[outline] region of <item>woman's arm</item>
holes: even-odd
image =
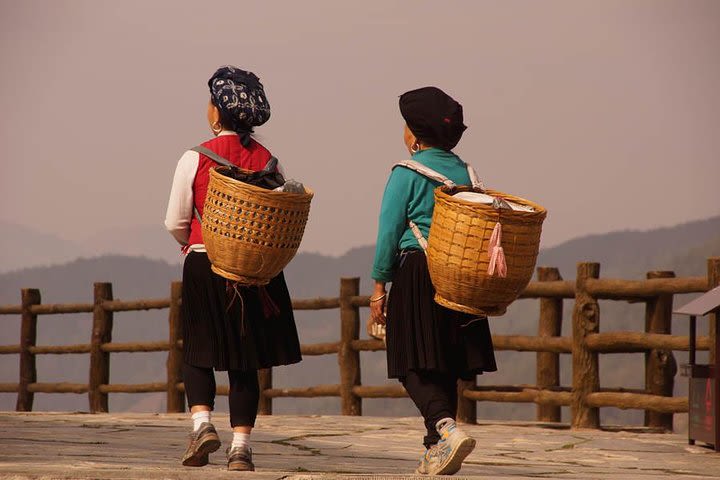
[[[373,321],[381,324],[385,324],[386,283],[392,280],[399,248],[400,239],[408,227],[407,211],[412,191],[411,176],[403,169],[395,169],[391,174],[385,189],[381,206],[375,257],[373,266],[372,277],[375,281],[374,290],[370,300],[371,314]]]
[[[194,203],[193,194],[193,186],[199,162],[199,154],[194,151],[187,151],[180,159],[176,168],[168,204],[165,221],[166,228],[181,245],[185,245],[188,243],[190,231],[190,224],[192,219]]]
[[[394,272],[400,240],[408,227],[407,209],[412,193],[412,172],[402,168],[395,168],[391,174],[388,180],[383,197],[381,207],[378,225],[378,232],[376,244],[376,250],[371,278],[381,282],[390,282]]]

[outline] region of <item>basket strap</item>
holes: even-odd
[[[237,168],[237,165],[235,165],[223,157],[211,150],[201,145],[189,149],[191,150],[204,155],[216,162],[224,166]],[[269,172],[275,169],[278,163],[278,159],[272,155],[263,170]],[[199,223],[202,223],[201,216],[197,208],[193,206],[194,213]]]
[[[444,184],[451,188],[457,185],[445,176],[434,170],[414,160],[406,160],[397,163],[392,167],[404,167],[419,173],[424,176]],[[467,163],[466,167],[471,184],[475,189],[479,189],[484,192],[485,191],[485,187],[474,168]]]
[[[214,161],[224,166],[233,167],[238,168],[238,166],[232,163],[223,157],[219,155],[213,151],[203,146],[197,146],[190,149],[190,150],[195,151],[204,155],[208,157]],[[275,169],[278,163],[278,159],[274,156],[271,156],[269,160],[263,170],[264,171],[270,172]]]
[[[474,189],[478,189],[482,192],[486,191],[484,184],[473,167],[469,164],[467,164],[467,171],[472,185]]]
[[[414,160],[406,160],[397,163],[392,167],[405,167],[433,180],[440,182],[453,189],[456,185],[453,181],[436,171]]]
[[[272,172],[276,167],[278,163],[278,159],[276,157],[272,156],[271,156],[269,160],[263,170],[265,172]]]
[[[222,165],[230,167],[237,167],[226,159],[209,149],[201,145],[193,147],[189,150],[191,150],[204,155],[216,162]],[[201,216],[196,206],[193,207],[195,217],[197,218],[198,222],[202,224]]]
[[[452,189],[457,185],[445,176],[414,160],[406,160],[396,163],[393,167],[402,167],[407,168],[429,178],[444,184]],[[428,245],[427,241],[417,225],[411,219],[408,223],[412,232],[422,249],[426,252]],[[485,191],[485,187],[474,168],[467,163],[467,171],[473,188]]]
[[[418,242],[423,251],[427,251],[428,245],[427,241],[417,225],[411,220],[408,221],[409,225],[413,234]]]
[[[228,160],[209,149],[205,147],[200,145],[192,148],[190,150],[200,153],[208,157],[217,163],[225,166],[234,167],[238,167],[233,164]]]

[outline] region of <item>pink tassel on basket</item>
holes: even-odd
[[[491,277],[497,273],[498,277],[505,278],[507,275],[507,266],[503,248],[501,247],[502,229],[500,222],[497,222],[491,235],[489,246],[490,260],[487,272]]]

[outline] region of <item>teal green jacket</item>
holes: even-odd
[[[384,193],[381,206],[375,256],[371,278],[378,281],[391,282],[400,251],[406,249],[421,249],[408,224],[409,219],[415,223],[426,238],[428,237],[434,206],[434,189],[441,184],[404,167],[395,167],[389,177]],[[469,185],[470,181],[465,163],[454,153],[435,148],[431,148],[412,155],[412,159],[444,175],[459,185]]]

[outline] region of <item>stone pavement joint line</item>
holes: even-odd
[[[17,480],[36,479],[136,479],[149,480],[172,479],[207,480],[244,478],[263,480],[320,480],[427,479],[412,474],[424,449],[421,443],[425,431],[420,418],[313,416],[260,416],[251,438],[257,471],[253,473],[227,472],[224,448],[211,455],[209,465],[201,468],[182,467],[179,460],[185,448],[191,423],[187,414],[98,414],[34,412],[30,413],[0,412],[0,478]],[[720,479],[720,455],[703,446],[689,446],[683,435],[653,433],[641,428],[617,428],[600,431],[588,430],[572,431],[564,425],[525,422],[482,422],[462,427],[477,440],[477,446],[455,478],[478,479],[640,479]],[[232,436],[227,414],[215,414],[213,419],[224,446],[229,445]]]

